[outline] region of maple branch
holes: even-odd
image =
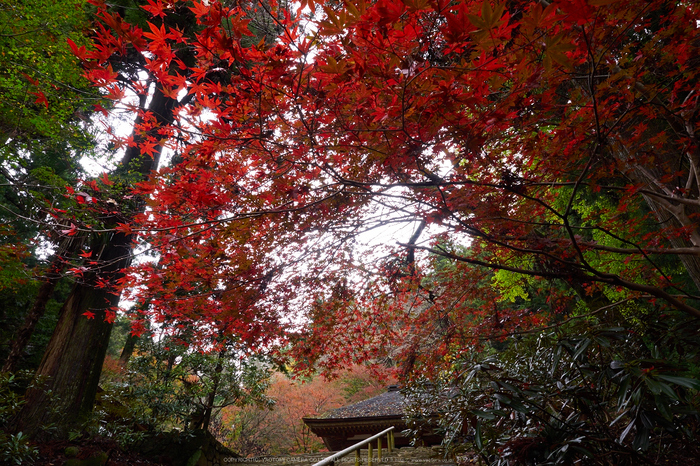
[[[659,192],[650,191],[645,189],[641,189],[637,192],[653,197],[670,201],[674,201],[679,203],[691,206],[696,206],[700,207],[700,200],[681,197],[659,193]]]
[[[700,200],[682,197],[671,194],[666,194],[641,188],[635,190],[635,192],[659,198],[677,202],[681,204],[700,207]],[[537,182],[528,182],[526,186],[559,187],[565,187],[574,186],[576,182],[549,182],[539,181]],[[607,185],[594,185],[590,183],[582,182],[581,185],[590,186],[612,191],[628,191],[628,187]],[[461,182],[447,182],[444,184],[453,184],[457,185]],[[665,187],[664,188],[665,192],[669,192]]]
[[[700,248],[695,247],[687,248],[668,248],[664,249],[654,248],[644,248],[640,247],[632,248],[620,248],[602,245],[590,242],[580,242],[581,245],[591,249],[623,254],[627,255],[640,254],[645,256],[648,254],[671,255],[689,255],[700,256]]]
[[[492,269],[509,271],[514,273],[531,276],[554,279],[562,278],[562,275],[559,273],[518,268],[496,263],[484,261],[478,259],[474,259],[455,254],[441,248],[436,249],[431,247],[414,245],[399,242],[398,244],[403,247],[423,250],[427,252],[447,258],[459,261]]]
[[[426,220],[422,220],[417,228],[413,234],[410,238],[408,244],[411,245],[415,245],[415,244],[423,231],[427,223]],[[407,261],[409,269],[411,275],[415,275],[415,249],[409,247],[408,252]]]
[[[595,275],[588,275],[580,277],[582,282],[588,281],[604,283],[623,287],[633,291],[641,291],[662,299],[678,309],[686,312],[700,319],[700,310],[681,301],[675,297],[656,287],[637,283],[626,280],[617,275],[600,272],[592,270]],[[403,247],[419,249],[444,257],[458,261],[489,268],[496,270],[503,270],[512,272],[517,274],[554,279],[562,279],[563,277],[561,273],[534,270],[508,266],[501,264],[474,259],[455,254],[440,248],[436,248],[398,243]]]
[[[638,296],[634,298],[627,298],[605,306],[603,306],[591,312],[574,316],[558,322],[554,324],[520,331],[504,332],[499,334],[491,335],[485,337],[474,334],[469,337],[481,339],[482,340],[488,340],[517,335],[523,335],[536,333],[560,327],[569,322],[590,317],[635,299],[643,298],[645,296]]]
[[[615,248],[599,245],[595,243],[577,241],[576,236],[573,232],[572,228],[603,231],[608,235],[622,242],[634,244],[600,227],[573,227],[569,225],[567,230],[570,238],[568,243],[574,246],[581,256],[584,252],[577,246],[580,245],[594,249],[627,254],[642,254],[648,262],[652,264],[665,280],[671,283],[670,278],[648,257],[648,253],[700,255],[700,249],[688,248],[678,248],[670,250],[658,249],[647,250],[638,246],[634,249]],[[450,209],[450,215],[458,224],[463,226],[473,236],[520,253],[531,254],[546,257],[561,264],[578,269],[584,268],[595,274],[599,273],[588,262],[578,263],[564,260],[544,250],[519,247],[509,242],[513,240],[520,241],[527,241],[532,238],[514,237],[505,237],[497,238],[483,231],[455,216]],[[374,197],[379,196],[415,201],[415,199],[404,196],[397,196],[384,193],[371,192],[369,193],[361,193]],[[550,208],[556,216],[562,216]],[[533,222],[517,221],[519,223],[531,223]],[[537,201],[539,199],[522,196]],[[556,225],[562,227],[567,228],[567,225]],[[552,240],[560,243],[564,240]],[[552,224],[543,224],[547,226],[552,226]],[[535,224],[542,225],[540,222]]]
[[[656,202],[660,205],[676,219],[683,227],[694,226],[694,222],[689,217],[682,205],[672,205],[667,199],[661,198],[657,198]],[[690,241],[696,246],[700,247],[700,232],[698,232],[697,228],[694,228],[690,233]]]

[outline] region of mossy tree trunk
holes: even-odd
[[[113,231],[94,235],[90,249],[98,264],[77,283],[60,311],[58,323],[37,371],[37,378],[43,382],[43,386],[29,389],[25,395],[25,405],[15,420],[14,429],[35,438],[63,438],[72,430],[79,429],[81,424],[91,413],[113,324],[106,316],[106,311],[116,306],[121,295],[105,283],[115,286],[129,264],[132,250],[132,236]],[[136,144],[128,149],[115,175],[122,180],[122,185],[128,190],[130,183],[146,179],[158,165],[162,146],[158,146],[153,157],[141,154],[139,150],[139,142],[146,137],[134,134]],[[172,123],[176,100],[166,97],[158,85],[147,110],[155,116],[159,123],[152,131],[155,135],[159,127]],[[142,202],[110,223],[113,229],[118,223],[127,223],[144,208]],[[140,116],[135,123],[136,128],[142,121]]]
[[[57,325],[37,372],[41,382],[45,377],[45,383],[28,390],[25,396],[26,403],[19,416],[16,429],[32,437],[65,437],[69,431],[78,427],[91,413],[112,328],[112,322],[105,319],[105,311],[118,304],[119,295],[96,286],[96,279],[107,277],[115,280],[127,264],[131,247],[131,236],[115,232],[107,237],[99,237],[94,240],[104,246],[100,259],[106,264],[105,269],[86,277],[84,281],[75,285],[69,297],[61,309]],[[89,311],[95,314],[95,318],[87,318],[85,313]]]

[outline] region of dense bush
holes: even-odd
[[[697,369],[698,347],[696,322],[675,320],[671,315],[650,316],[646,319],[612,327],[602,318],[588,318],[553,327],[535,334],[514,335],[496,349],[467,353],[454,363],[454,373],[436,384],[407,390],[412,401],[414,419],[425,418],[431,408],[439,407],[439,426],[445,434],[446,450],[457,456],[470,449],[475,448],[484,460],[493,465],[588,464],[691,464],[699,458],[698,433],[700,426]]]
[[[104,417],[119,417],[130,420],[144,428],[160,430],[207,428],[220,409],[226,406],[265,403],[269,376],[266,364],[259,358],[244,357],[233,342],[224,343],[218,351],[205,351],[189,345],[184,341],[167,338],[156,340],[142,338],[137,355],[131,358],[127,368],[121,368],[113,359],[103,373],[103,385],[106,391],[101,397],[101,404]]]
[[[32,375],[30,371],[21,371],[15,374],[0,371],[0,464],[10,464],[17,465],[28,464],[36,458],[38,451],[34,446],[29,443],[29,439],[21,432],[14,433],[5,431],[6,426],[19,411],[24,402],[21,395],[30,382]]]

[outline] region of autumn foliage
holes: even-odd
[[[306,379],[293,379],[278,372],[273,373],[267,393],[271,403],[267,406],[254,405],[226,407],[223,411],[213,430],[223,443],[244,456],[253,456],[308,453],[325,449],[321,439],[311,432],[303,421],[303,417],[319,417],[336,408],[375,396],[385,391],[387,384],[391,379],[386,368],[378,373],[362,366],[355,366],[340,372],[339,377],[331,381],[319,376]]]
[[[91,0],[94,12],[89,41],[75,34],[64,43],[81,62],[84,77],[104,97],[93,106],[110,136],[109,148],[123,157],[113,170],[94,179],[70,180],[62,196],[37,210],[51,226],[43,236],[61,246],[60,272],[68,267],[74,283],[38,372],[49,380],[71,423],[90,411],[119,299],[135,304],[128,310],[134,336],[160,329],[194,356],[192,348],[224,358],[226,341],[235,343],[241,362],[255,352],[294,366],[300,373],[332,372],[367,360],[393,366],[404,380],[437,379],[469,387],[481,401],[492,373],[473,376],[484,367],[478,359],[522,345],[531,357],[526,371],[515,358],[509,368],[486,368],[545,387],[555,374],[573,374],[572,391],[606,382],[588,398],[627,409],[624,430],[604,420],[606,445],[621,444],[634,428],[635,442],[626,453],[633,459],[653,430],[689,428],[694,424],[681,413],[661,414],[664,399],[683,407],[698,384],[685,377],[700,310],[700,147],[697,140],[700,34],[694,2],[614,0],[392,0],[325,2],[150,0],[133,5]],[[10,88],[38,114],[50,112],[60,99],[29,74]],[[30,391],[18,425],[34,436],[41,422],[63,422],[60,413],[49,419],[48,398],[38,390]],[[2,287],[17,286],[28,256],[23,249],[1,245]],[[571,402],[540,404],[566,418]],[[522,407],[536,398],[524,383],[518,389]],[[115,116],[129,119],[134,131],[124,137]],[[82,123],[87,119],[78,107],[61,112]],[[5,146],[33,139],[8,133]],[[55,284],[47,279],[43,294],[47,300]],[[15,221],[2,238],[15,237]],[[567,370],[558,365],[566,350]],[[49,125],[54,138],[61,127]]]
[[[464,348],[486,337],[542,324],[553,315],[567,312],[574,298],[606,305],[633,300],[658,303],[697,317],[697,177],[697,32],[695,6],[661,1],[451,2],[385,1],[319,5],[307,1],[291,12],[272,2],[246,4],[151,2],[143,7],[152,17],[146,29],[126,21],[100,1],[94,47],[73,49],[84,61],[86,76],[116,99],[148,92],[142,78],[118,79],[112,61],[134,51],[143,55],[148,74],[165,97],[176,100],[172,125],[145,111],[136,129],[143,158],[162,145],[172,151],[171,162],[135,184],[133,194],[144,199],[148,209],[117,230],[134,233],[160,260],[133,267],[122,283],[131,299],[151,301],[144,318],[194,321],[206,335],[207,322],[215,321],[241,336],[253,348],[269,345],[291,334],[306,361],[321,361],[330,367],[385,354],[388,342],[408,342],[403,354],[418,357],[407,338],[425,342],[439,321],[450,330],[427,354],[445,355],[451,345]],[[552,295],[541,309],[515,309],[495,304],[515,287],[548,288]],[[276,40],[249,40],[263,16],[278,34]],[[171,17],[191,17],[198,26],[187,36]],[[396,236],[373,243],[367,239],[373,233]],[[313,321],[312,330],[295,328],[302,321]]]

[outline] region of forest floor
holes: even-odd
[[[96,437],[73,441],[55,441],[36,444],[40,454],[34,464],[38,466],[68,466],[73,464],[77,466],[85,464],[105,466],[169,466],[169,464],[154,461],[134,452],[125,451],[113,440]],[[94,458],[91,463],[90,458]]]

